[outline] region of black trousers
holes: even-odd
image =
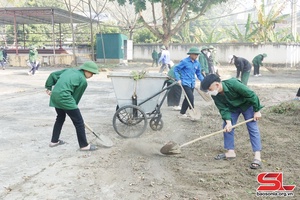
[[[300,97],[300,88],[299,88],[297,93],[296,96],[299,97]]]
[[[172,86],[169,91],[167,97],[167,105],[170,106],[179,106],[179,105],[181,98],[182,91],[181,87],[177,84],[177,85]],[[167,86],[171,85],[173,83],[167,82]]]
[[[261,73],[259,73],[260,67],[259,65],[258,65],[253,65],[254,67],[254,75],[257,75]]]
[[[194,109],[194,96],[193,94],[194,88],[191,88],[187,86],[183,86],[183,88],[187,96],[188,97],[191,104]],[[182,104],[181,110],[180,112],[181,114],[185,114],[188,108],[190,108],[189,104],[186,98],[185,98]]]
[[[69,110],[65,110],[57,108],[55,108],[57,115],[55,123],[53,129],[52,137],[51,142],[56,143],[58,142],[61,132],[66,116],[67,115],[70,117],[75,127],[77,135],[77,137],[80,148],[85,147],[88,145],[86,137],[84,123],[81,113],[79,109]]]

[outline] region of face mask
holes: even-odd
[[[216,89],[217,90],[209,91],[208,90],[208,94],[210,94],[212,96],[216,96],[218,94],[218,90]]]

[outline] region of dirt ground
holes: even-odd
[[[250,77],[249,86],[257,93],[265,107],[262,111],[263,118],[258,122],[261,132],[263,148],[262,156],[263,162],[263,169],[251,170],[249,166],[253,158],[248,134],[244,125],[236,128],[236,144],[237,158],[229,161],[217,161],[212,158],[223,151],[223,134],[216,135],[205,139],[182,148],[182,153],[174,156],[163,156],[159,151],[162,146],[170,140],[181,144],[207,134],[220,130],[222,121],[218,112],[212,102],[206,102],[196,93],[195,108],[201,110],[202,116],[199,121],[194,122],[177,118],[178,111],[173,111],[164,103],[161,109],[163,116],[164,126],[161,131],[154,131],[148,126],[146,130],[140,137],[127,139],[121,137],[113,130],[112,119],[117,105],[114,90],[111,81],[107,76],[111,70],[116,71],[140,70],[146,67],[148,71],[158,71],[158,68],[152,68],[146,63],[131,63],[128,67],[124,66],[117,67],[103,72],[89,80],[89,85],[79,105],[85,120],[95,131],[111,138],[115,145],[111,148],[106,148],[99,146],[99,150],[94,152],[78,152],[78,145],[74,128],[69,118],[66,120],[61,137],[68,144],[53,148],[48,147],[55,118],[55,110],[48,106],[49,98],[45,93],[44,83],[50,72],[61,68],[43,68],[34,76],[28,76],[26,68],[9,67],[0,72],[1,115],[0,120],[0,199],[9,200],[25,199],[30,200],[41,199],[54,200],[58,199],[65,200],[86,199],[90,200],[149,199],[195,200],[202,199],[255,199],[258,185],[257,175],[262,172],[283,172],[283,184],[297,186],[293,193],[294,197],[286,197],[290,199],[300,199],[300,162],[299,158],[300,148],[300,101],[292,101],[300,85],[300,68],[276,68],[274,74],[262,67],[262,77]],[[231,66],[224,66],[219,68],[222,78],[225,79],[235,75],[235,68]],[[87,131],[88,139],[92,142],[96,141],[94,136]]]

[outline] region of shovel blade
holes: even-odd
[[[114,145],[111,139],[108,137],[101,134],[99,135],[95,133],[93,134],[97,137],[98,141],[97,139],[97,144],[99,144],[105,147],[112,147]]]
[[[200,111],[196,111],[194,108],[194,110],[190,109],[189,108],[188,113],[192,120],[199,120],[201,118],[201,114]]]
[[[181,153],[180,146],[176,143],[171,141],[169,142],[160,149],[160,151],[162,154],[169,155],[179,154]]]

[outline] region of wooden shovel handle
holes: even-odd
[[[85,127],[91,132],[93,132],[91,133],[97,137],[97,138],[101,140],[99,135],[97,135],[89,125],[84,122]]]
[[[88,124],[84,123],[85,126],[89,131],[94,132],[90,126]]]
[[[191,103],[182,85],[180,84],[179,84],[183,92],[183,93],[189,104],[189,105],[193,111],[194,113],[195,111],[192,105],[191,104]]]
[[[224,129],[221,130],[216,132],[213,132],[213,133],[203,136],[202,136],[186,143],[182,144],[180,147],[186,146],[200,140],[210,137],[217,134],[225,132],[224,131]],[[249,119],[243,122],[241,122],[231,127],[234,128],[243,124],[253,121],[254,118],[250,118],[252,119]]]

